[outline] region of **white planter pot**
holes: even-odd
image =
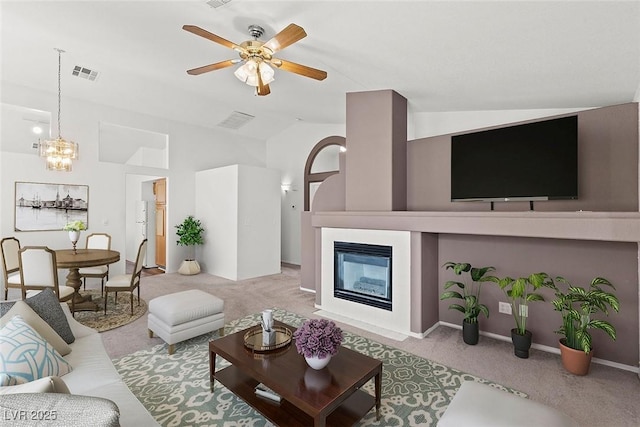
[[[178,272],[179,273],[183,275],[194,275],[200,273],[201,269],[197,261],[195,260],[184,260],[179,269]]]
[[[316,370],[318,370],[322,369],[327,366],[327,365],[331,359],[330,355],[326,357],[322,359],[321,359],[316,356],[308,357],[305,356],[305,359],[308,365],[312,368]]]
[[[77,243],[79,239],[80,235],[80,231],[68,231],[68,235],[71,242],[73,243]]]

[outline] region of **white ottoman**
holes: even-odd
[[[511,427],[515,426],[522,427],[578,427],[578,424],[566,415],[555,409],[542,404],[495,388],[488,385],[466,380],[458,390],[439,422],[437,427]]]
[[[169,345],[168,352],[173,355],[175,348],[174,344],[211,332],[218,328],[220,335],[224,335],[224,301],[208,293],[198,290],[190,290],[166,295],[152,299],[149,303],[148,326],[150,338],[155,333]]]

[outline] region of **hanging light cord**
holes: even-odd
[[[65,51],[63,50],[55,48],[58,52],[58,139],[61,139],[61,124],[60,126],[61,120],[61,53]]]

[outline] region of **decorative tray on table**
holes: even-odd
[[[290,344],[292,339],[292,331],[286,327],[280,326],[273,326],[272,331],[272,336],[268,337],[263,335],[263,329],[260,324],[249,329],[244,336],[244,346],[256,352],[266,352],[283,348]]]

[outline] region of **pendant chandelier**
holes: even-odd
[[[59,49],[54,49],[58,51],[58,114],[57,119],[58,137],[54,139],[45,140],[40,143],[40,156],[46,158],[46,170],[71,172],[72,168],[72,160],[77,159],[78,151],[78,145],[74,142],[64,140],[61,136],[60,126],[61,108],[61,53],[65,51]]]

